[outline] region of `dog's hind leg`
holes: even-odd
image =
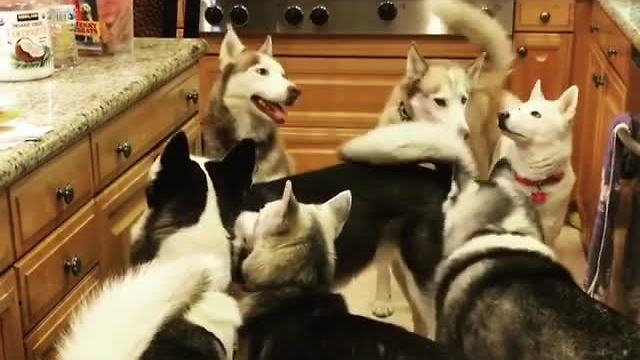
[[[379,318],[385,318],[392,315],[394,311],[391,301],[391,273],[390,262],[382,259],[376,262],[377,281],[376,282],[376,292],[374,301],[372,305],[372,311],[373,315]]]
[[[392,262],[392,269],[394,276],[400,287],[411,309],[414,328],[414,332],[426,338],[433,339],[435,334],[434,319],[434,309],[432,305],[432,297],[428,294],[426,289],[422,290],[418,287],[414,278],[402,259],[398,258]]]

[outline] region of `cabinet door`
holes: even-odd
[[[514,44],[516,55],[513,72],[510,80],[511,90],[519,97],[524,100],[528,99],[536,80],[541,79],[544,93],[548,99],[558,98],[569,85],[571,70],[571,65],[573,38],[573,34],[537,33],[517,33],[514,37]]]
[[[12,232],[8,199],[6,192],[0,189],[0,272],[7,268],[14,260],[14,242]]]
[[[161,151],[162,146],[155,149],[104,190],[96,199],[101,227],[103,229],[101,243],[103,248],[101,252],[101,264],[105,277],[123,272],[129,263],[130,237],[131,228],[146,208],[145,190],[148,183],[148,173],[149,169]],[[200,125],[197,115],[180,129],[187,134],[192,153],[199,153],[202,147]]]
[[[22,342],[22,331],[20,319],[20,314],[14,270],[10,270],[0,277],[0,360],[24,360],[24,350]]]

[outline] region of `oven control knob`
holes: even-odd
[[[390,21],[395,19],[397,15],[397,8],[395,4],[391,1],[384,1],[379,4],[378,9],[378,14],[381,19],[385,21]]]
[[[302,9],[298,6],[289,6],[285,12],[284,17],[286,21],[289,25],[296,26],[300,24],[304,19],[304,14]]]
[[[217,25],[222,21],[224,14],[223,10],[220,6],[216,5],[217,6],[208,7],[205,11],[204,15],[206,20],[212,25]]]
[[[328,22],[329,18],[329,13],[325,6],[316,6],[311,12],[310,14],[310,18],[313,23],[317,26],[325,25]]]
[[[249,17],[249,13],[247,9],[244,5],[235,5],[232,9],[230,13],[230,17],[234,25],[239,26],[245,25],[248,21]]]

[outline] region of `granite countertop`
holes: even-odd
[[[132,105],[154,90],[158,88],[192,65],[206,53],[207,45],[204,40],[194,39],[163,39],[142,38],[134,40],[134,54],[105,57],[81,57],[78,66],[72,69],[59,71],[49,78],[35,81],[8,83],[0,83],[0,106],[18,110],[25,121],[38,125],[50,125],[54,129],[36,142],[26,142],[9,149],[0,151],[0,188],[10,184],[41,164],[49,158]]]
[[[636,0],[598,0],[602,7],[616,23],[631,41],[637,49],[640,49],[640,1]]]

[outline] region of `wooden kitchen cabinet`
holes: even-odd
[[[25,360],[22,342],[22,333],[18,295],[14,270],[10,270],[0,277],[0,360]]]
[[[13,238],[10,220],[10,215],[8,197],[4,190],[0,190],[0,273],[6,269],[13,261],[15,257]]]
[[[627,90],[625,85],[614,69],[608,62],[601,50],[596,44],[592,43],[589,50],[589,56],[586,78],[583,82],[586,86],[581,89],[581,101],[587,104],[588,108],[581,120],[581,154],[579,160],[577,191],[578,204],[583,224],[583,235],[585,243],[590,241],[599,199],[603,163],[608,141],[610,127],[613,117],[624,112],[626,103]]]
[[[549,100],[559,97],[570,85],[573,45],[573,34],[547,33],[515,33],[514,38],[514,49],[516,56],[510,80],[510,88],[517,96],[524,100],[528,99],[536,80],[541,79],[544,93]]]
[[[101,231],[100,235],[102,247],[101,252],[101,266],[105,277],[122,273],[128,267],[130,249],[131,229],[146,208],[146,201],[145,190],[148,184],[148,171],[162,150],[163,146],[159,146],[138,162],[96,197],[96,202]],[[185,132],[188,138],[191,152],[195,154],[201,154],[202,140],[200,122],[199,117],[194,117],[180,129]]]

